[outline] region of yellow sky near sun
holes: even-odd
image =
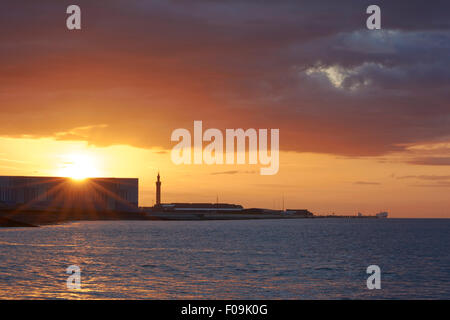
[[[141,206],[152,206],[155,200],[155,177],[159,169],[162,177],[162,202],[215,202],[218,195],[220,202],[237,203],[249,207],[281,208],[283,196],[286,208],[306,208],[318,214],[335,213],[340,214],[373,213],[387,209],[393,217],[450,217],[448,193],[449,187],[433,187],[427,182],[411,178],[411,176],[431,176],[444,174],[443,167],[411,165],[405,164],[403,159],[399,156],[363,158],[348,158],[310,153],[280,152],[280,172],[273,176],[263,176],[259,174],[260,165],[174,165],[170,158],[170,151],[142,149],[124,145],[104,147],[89,146],[85,141],[59,141],[52,139],[13,138],[0,138],[0,175],[69,176],[138,177],[140,184],[139,202]]]

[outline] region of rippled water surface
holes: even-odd
[[[83,222],[37,228],[0,229],[0,298],[15,299],[19,298],[134,299],[190,299],[386,299],[390,298],[408,299],[429,298],[450,299],[450,220],[429,220],[389,219],[385,220],[345,219],[305,219],[299,220],[228,221],[197,221],[193,222],[139,221]],[[382,271],[381,290],[368,290],[366,286],[366,267],[373,264],[379,265]],[[66,267],[77,264],[81,269],[81,290],[68,290],[66,286]]]

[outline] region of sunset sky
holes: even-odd
[[[87,176],[136,177],[140,179],[140,206],[154,205],[156,173],[161,172],[163,202],[216,202],[238,203],[248,207],[281,208],[283,196],[287,208],[307,208],[316,213],[355,214],[359,211],[367,214],[387,210],[392,217],[450,217],[450,1],[376,1],[382,11],[382,30],[369,31],[366,27],[366,9],[373,1],[253,1],[249,0],[217,1],[136,1],[30,1],[18,0],[0,4],[0,175],[26,175],[47,176],[70,175],[81,168],[88,168]],[[257,128],[280,128],[280,171],[274,176],[260,176],[260,165],[173,165],[170,156],[172,131],[178,128],[193,130],[193,120],[202,120],[204,128]],[[66,7],[71,4],[80,5],[82,12],[82,31],[69,31],[66,27]]]

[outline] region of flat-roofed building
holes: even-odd
[[[177,212],[240,212],[244,209],[241,205],[221,203],[169,203],[157,205],[151,208],[146,208],[152,211]]]
[[[3,207],[16,208],[51,210],[54,209],[85,210],[96,211],[126,211],[133,212],[138,210],[138,179],[132,178],[88,178],[81,180],[75,180],[70,178],[56,177],[37,177],[15,176],[0,176],[0,202]]]

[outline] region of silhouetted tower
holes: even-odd
[[[156,184],[156,205],[160,205],[161,203],[161,185],[160,176],[159,172],[158,172]]]

